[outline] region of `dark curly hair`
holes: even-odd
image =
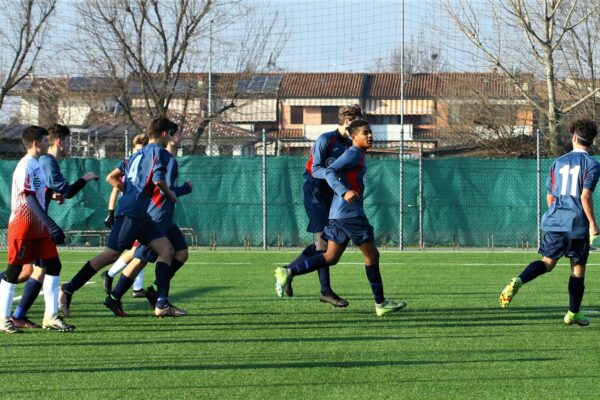
[[[594,140],[597,135],[597,127],[596,123],[592,120],[588,119],[580,119],[575,121],[570,125],[569,130],[570,133],[576,135],[580,143],[585,146],[591,146]]]

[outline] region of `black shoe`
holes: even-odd
[[[115,316],[122,317],[126,317],[129,315],[123,310],[121,302],[118,300],[113,299],[110,295],[108,295],[103,302],[105,306],[111,310],[115,315]]]
[[[332,291],[326,294],[320,294],[320,301],[325,303],[329,303],[335,307],[346,307],[350,304],[349,303],[348,301],[340,297],[335,293]]]
[[[67,292],[65,289],[66,284],[64,284],[60,287],[59,294],[59,309],[63,314],[66,317],[70,316],[70,306],[72,298],[72,293]]]
[[[156,308],[157,299],[158,297],[157,293],[154,288],[154,287],[151,286],[146,289],[145,294],[146,299],[148,300],[150,304],[153,309]]]
[[[288,297],[293,297],[293,295],[292,280],[288,280],[290,281],[284,286],[284,291]]]
[[[135,298],[144,298],[146,297],[144,288],[139,290],[133,290],[132,293],[132,297]]]
[[[108,296],[112,292],[112,288],[113,278],[109,276],[107,271],[105,271],[101,273],[101,277],[103,282],[103,287],[104,291]]]

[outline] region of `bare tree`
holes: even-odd
[[[504,73],[513,83],[546,122],[546,128],[550,141],[551,153],[557,156],[562,150],[559,134],[559,125],[562,117],[599,92],[597,88],[593,88],[579,98],[566,104],[560,104],[557,99],[557,88],[560,68],[556,58],[562,44],[580,24],[584,23],[592,14],[598,11],[599,1],[582,1],[544,0],[537,2],[531,2],[524,0],[489,0],[490,19],[493,25],[493,32],[485,32],[480,23],[486,16],[482,15],[482,10],[475,10],[473,3],[465,1],[453,6],[450,0],[447,0],[446,6],[453,20],[458,27],[475,46],[484,59]],[[536,76],[543,77],[546,84],[544,95],[539,97],[519,80],[516,71],[530,71]]]
[[[3,15],[0,25],[0,48],[4,50],[0,54],[0,77],[2,84],[0,88],[0,110],[5,99],[11,89],[33,72],[44,43],[49,20],[55,9],[57,0],[29,0],[11,1],[1,0],[0,5]]]
[[[421,43],[409,42],[404,46],[404,73],[433,73],[443,71],[448,67],[445,61],[440,49],[434,49]],[[398,72],[401,70],[402,58],[401,54],[402,50],[401,47],[396,47],[389,58],[378,58],[375,62],[375,66],[374,70],[386,72]]]
[[[98,73],[108,73],[113,83],[114,100],[134,125],[141,129],[141,121],[137,120],[133,110],[143,108],[148,116],[166,116],[176,98],[183,119],[188,112],[202,113],[202,101],[199,109],[189,110],[189,102],[194,99],[206,99],[208,90],[207,81],[187,72],[205,71],[208,57],[209,27],[213,20],[215,49],[213,65],[230,65],[234,52],[223,47],[229,45],[219,38],[219,34],[249,15],[253,9],[241,0],[187,0],[169,1],[147,0],[86,0],[77,7],[80,17],[79,29],[85,33],[83,53],[87,62]],[[233,38],[231,45],[237,47],[239,51],[234,68],[240,71],[257,71],[264,60],[265,67],[268,53],[280,46],[282,38],[274,35],[275,17],[263,25],[255,19],[250,26],[263,29],[259,31],[254,30],[252,35]],[[236,96],[228,97],[229,101],[208,115],[196,133],[196,141],[210,120],[237,106]]]

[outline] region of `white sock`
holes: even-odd
[[[107,274],[108,274],[109,277],[113,278],[124,269],[128,265],[120,259],[118,259],[109,270]]]
[[[11,315],[11,310],[15,293],[16,284],[12,284],[2,279],[0,282],[0,322],[6,321]]]
[[[43,285],[43,289],[45,304],[45,308],[44,319],[49,318],[55,318],[58,314],[58,308],[59,286],[59,276],[46,275],[44,279]]]
[[[134,281],[133,286],[133,290],[138,291],[143,289],[143,282],[144,270],[142,269],[138,274]]]

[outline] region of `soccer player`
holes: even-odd
[[[135,240],[148,245],[159,255],[156,265],[156,272],[158,299],[153,313],[158,317],[175,316],[175,310],[169,305],[168,298],[171,264],[174,251],[163,230],[146,214],[156,185],[163,192],[169,201],[176,202],[176,195],[168,186],[165,175],[171,156],[164,148],[169,136],[175,133],[178,126],[164,116],[152,119],[147,129],[149,144],[131,156],[127,164],[123,180],[121,171],[117,168],[107,175],[107,180],[112,186],[117,187],[123,192],[107,244],[102,253],[87,262],[71,280],[61,286],[60,308],[64,315],[69,315],[72,295],[103,267],[116,261],[123,251],[131,248]]]
[[[46,276],[44,283],[45,312],[42,327],[46,329],[63,329],[66,325],[58,315],[58,288],[61,265],[56,245],[64,243],[64,233],[56,223],[46,214],[45,207],[46,177],[38,159],[48,151],[48,130],[37,126],[30,126],[23,132],[22,141],[26,149],[26,154],[18,163],[13,174],[11,197],[11,213],[8,225],[8,266],[4,277],[0,282],[0,331],[7,333],[22,333],[9,317],[15,292],[16,283],[24,265],[40,259],[40,266],[45,269]],[[71,330],[75,327],[69,326]]]
[[[112,291],[112,282],[115,276],[123,270],[133,259],[135,248],[139,244],[134,242],[134,247],[124,252],[108,271],[102,272],[101,277],[102,277],[104,290],[107,295]],[[109,201],[108,210],[108,214],[104,222],[106,227],[110,229],[114,223],[114,211],[117,203],[119,192],[119,188],[113,187]],[[133,297],[145,297],[145,293],[143,287],[143,269],[137,276],[134,281],[133,288]],[[132,142],[134,153],[141,149],[148,144],[148,136],[144,134],[139,134],[134,137]],[[119,168],[124,171],[124,166],[128,160],[127,157]]]
[[[327,167],[344,153],[352,145],[352,141],[349,137],[346,129],[351,122],[362,117],[361,108],[357,105],[342,107],[339,111],[339,124],[336,130],[324,133],[318,137],[311,150],[304,175],[305,181],[303,188],[304,206],[309,219],[307,231],[313,233],[315,242],[306,247],[294,262],[300,262],[318,254],[324,253],[327,247],[327,242],[321,238],[324,229],[327,225],[331,206],[334,194],[325,179],[325,172]],[[318,270],[320,286],[320,301],[331,304],[335,307],[347,307],[350,303],[336,294],[331,287],[329,266]],[[289,296],[293,296],[293,291],[290,279],[285,289],[285,293]]]
[[[55,124],[48,128],[48,138],[49,146],[48,153],[40,156],[39,164],[44,173],[46,186],[44,210],[47,210],[53,197],[56,192],[65,198],[69,199],[76,195],[89,181],[98,179],[97,175],[91,171],[86,173],[72,184],[68,183],[62,174],[57,160],[68,157],[70,134],[69,127],[59,124]],[[27,313],[37,298],[44,282],[44,268],[34,264],[32,273],[25,285],[22,297],[16,309],[11,318],[15,327],[20,328],[39,328],[39,326],[27,318]],[[60,331],[70,331],[69,326],[59,319],[52,328]],[[58,301],[58,298],[52,300]]]
[[[171,279],[188,259],[188,246],[179,228],[173,221],[175,203],[170,202],[160,190],[155,187],[148,213],[152,219],[165,231],[169,240],[173,246],[175,252],[171,266]],[[140,245],[135,250],[134,258],[122,273],[115,287],[104,300],[104,304],[117,316],[123,317],[127,315],[122,308],[121,299],[124,294],[131,286],[137,274],[143,270],[147,263],[156,261],[157,255],[148,246]],[[166,149],[172,156],[167,168],[166,179],[168,185],[178,197],[192,193],[192,182],[187,182],[180,186],[177,185],[178,171],[178,164],[175,156],[181,142],[181,135],[177,130],[169,139]],[[157,281],[144,292],[153,309],[157,301]],[[170,304],[177,316],[187,315],[187,311],[178,308]]]
[[[595,219],[592,195],[600,176],[600,164],[591,157],[588,152],[597,134],[597,127],[594,121],[582,119],[574,122],[569,129],[572,136],[573,150],[554,161],[550,168],[546,184],[548,209],[542,217],[541,225],[544,235],[539,251],[542,256],[541,260],[532,262],[516,277],[512,278],[500,295],[500,307],[507,308],[521,287],[544,273],[552,271],[561,257],[565,256],[570,259],[571,271],[568,285],[569,299],[569,309],[564,318],[565,324],[590,325],[590,320],[580,309],[584,293],[584,281],[586,265],[590,248],[590,234],[597,235],[600,231]]]
[[[364,181],[367,170],[365,160],[365,151],[372,146],[372,132],[368,122],[361,120],[355,120],[349,124],[347,130],[352,139],[353,146],[326,168],[325,174],[326,180],[335,193],[329,216],[329,222],[322,235],[323,239],[328,241],[326,253],[317,254],[304,260],[297,260],[285,267],[275,269],[276,285],[277,296],[282,297],[286,285],[293,276],[301,275],[336,264],[345,250],[350,240],[360,249],[365,258],[365,271],[374,296],[376,315],[381,316],[406,308],[406,303],[385,300],[382,280],[379,267],[379,252],[375,244],[373,227],[369,223],[363,208]]]

